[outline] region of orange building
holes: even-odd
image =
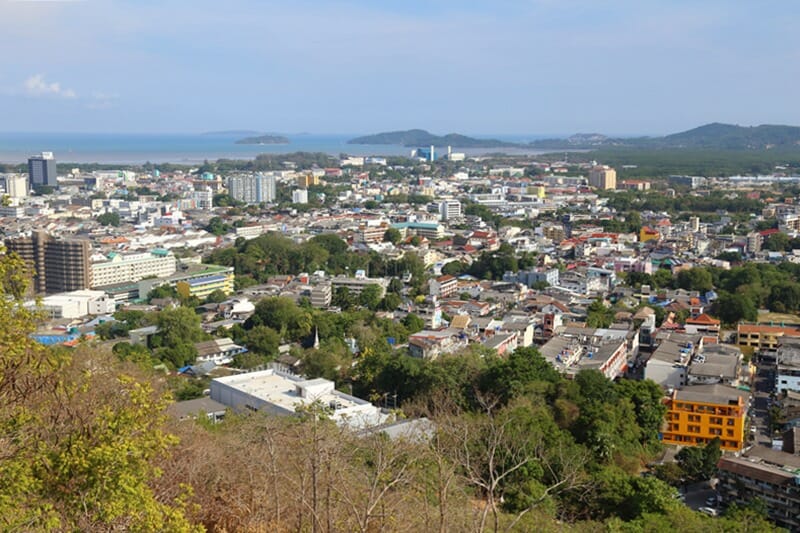
[[[800,337],[800,327],[785,325],[778,326],[763,324],[746,324],[740,323],[737,327],[737,338],[739,346],[746,347],[751,347],[757,350],[764,350],[773,351],[777,349],[783,338],[796,338]]]
[[[683,446],[703,445],[717,437],[721,439],[721,449],[728,451],[741,451],[745,441],[745,425],[749,399],[749,392],[725,385],[716,384],[712,385],[691,385],[675,391],[665,400],[668,408],[666,427],[662,435],[662,443]]]
[[[659,232],[647,226],[643,226],[640,230],[639,239],[640,242],[646,242],[650,240],[655,240],[660,239],[661,236]]]

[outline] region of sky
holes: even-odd
[[[196,132],[241,129],[269,132],[366,133],[423,127],[435,133],[496,134],[564,134],[596,132],[615,135],[670,134],[710,122],[799,125],[800,41],[796,36],[800,2],[733,0],[517,0],[290,0],[282,1],[212,0],[0,0],[0,132]]]

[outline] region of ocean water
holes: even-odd
[[[247,145],[235,144],[236,140],[247,135],[158,134],[41,133],[27,133],[0,133],[0,163],[24,163],[32,155],[47,151],[52,152],[59,163],[90,163],[139,164],[147,162],[158,163],[195,164],[222,158],[237,159],[252,159],[262,153],[321,152],[337,156],[341,154],[360,156],[373,155],[377,156],[410,155],[411,148],[394,145],[361,145],[347,144],[347,140],[359,134],[310,134],[286,135],[290,144],[270,145]],[[541,151],[518,149],[455,149],[473,155],[491,152],[521,153],[534,154]],[[491,136],[510,141],[532,140],[543,136],[515,136]]]

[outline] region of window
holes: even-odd
[[[727,429],[726,432],[726,436],[731,437],[733,437],[734,433],[735,432],[731,429]]]
[[[710,419],[710,423],[716,425],[722,425],[722,418],[718,417],[711,417]]]
[[[700,431],[700,426],[693,425],[689,425],[688,427],[688,431],[691,433],[699,433]]]

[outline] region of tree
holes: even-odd
[[[162,427],[167,399],[142,378],[135,367],[122,365],[104,353],[79,348],[76,357],[67,351],[44,347],[29,338],[35,327],[36,312],[21,305],[25,287],[24,264],[14,256],[2,255],[0,259],[0,426],[0,530],[52,530],[89,531],[107,530],[192,531],[191,526],[177,502],[156,495],[151,483],[160,475],[156,463],[176,441]]]
[[[767,250],[772,251],[784,251],[790,248],[790,240],[787,234],[781,232],[777,232],[770,235],[765,239],[763,247]]]
[[[742,320],[751,321],[756,321],[758,314],[757,309],[752,300],[740,293],[733,294],[725,292],[720,292],[719,296],[714,306],[715,314],[723,323],[732,325],[737,323]]]
[[[697,446],[693,447],[685,447],[680,450],[676,456],[676,461],[683,471],[686,478],[695,481],[709,480],[716,473],[717,465],[721,456],[721,444],[719,438],[715,438],[702,447]]]
[[[208,224],[205,228],[206,231],[215,235],[219,236],[223,235],[232,229],[229,225],[224,223],[220,217],[214,216],[216,217],[211,218]]]
[[[100,214],[96,218],[98,223],[104,226],[111,226],[118,227],[120,224],[120,217],[118,213],[114,212],[108,212]]]
[[[280,335],[273,329],[267,326],[262,325],[258,325],[247,331],[244,338],[244,342],[248,349],[258,354],[272,358],[277,356],[280,343]]]
[[[370,284],[362,289],[358,297],[359,304],[373,311],[377,309],[381,301],[381,295],[382,291],[381,287],[375,284]]]
[[[606,306],[602,299],[598,298],[587,307],[587,318],[586,323],[587,327],[596,328],[606,328],[612,324],[614,319],[614,315],[612,310]]]
[[[403,324],[411,334],[416,333],[424,329],[425,325],[425,321],[421,318],[413,313],[409,313],[402,321]]]
[[[384,242],[389,242],[396,245],[402,240],[402,235],[400,231],[396,228],[390,227],[385,231],[383,239]]]
[[[713,289],[713,283],[711,274],[707,269],[700,267],[697,267],[686,270],[681,270],[676,277],[677,286],[686,290],[699,291],[703,293]]]

